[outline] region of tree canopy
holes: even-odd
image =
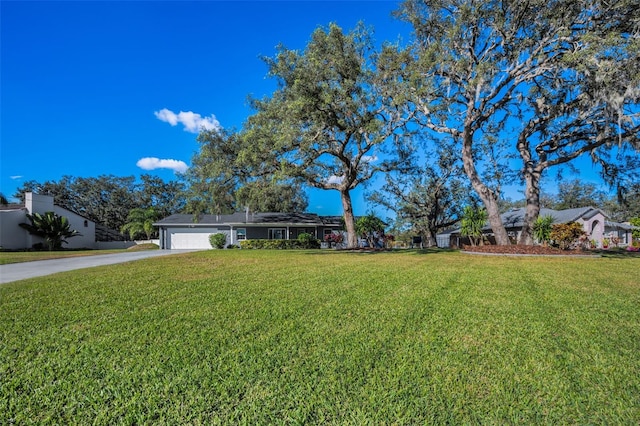
[[[153,208],[162,217],[181,211],[184,205],[183,191],[185,186],[178,181],[165,182],[158,178],[148,175],[142,175],[141,181],[136,181],[135,176],[120,177],[109,175],[103,175],[96,177],[80,177],[64,176],[58,181],[51,180],[43,182],[28,181],[18,188],[14,197],[24,201],[24,192],[34,192],[40,194],[53,196],[55,204],[74,212],[111,229],[118,230],[126,223],[130,211],[137,208],[144,209]]]
[[[379,171],[390,166],[391,160],[383,161],[382,154],[389,154],[388,150],[399,130],[405,122],[404,111],[395,104],[388,91],[393,74],[382,75],[376,68],[377,58],[374,54],[372,41],[366,29],[361,26],[346,34],[334,23],[327,28],[320,28],[314,31],[304,51],[291,50],[281,45],[275,58],[264,58],[269,68],[269,75],[277,80],[278,88],[270,97],[252,102],[257,113],[248,118],[245,128],[245,135],[251,146],[248,156],[258,156],[266,160],[266,165],[273,165],[273,172],[282,178],[296,179],[311,187],[327,190],[335,190],[340,193],[348,238],[348,247],[357,247],[357,239],[350,191],[367,182]]]
[[[434,132],[449,135],[460,143],[460,154],[466,175],[485,206],[498,244],[510,244],[499,214],[500,191],[484,181],[481,171],[486,158],[482,156],[482,146],[506,139],[515,141],[524,165],[521,172],[528,189],[527,203],[535,206],[541,172],[552,165],[567,162],[602,145],[623,141],[637,142],[637,108],[638,18],[631,2],[573,1],[569,0],[517,2],[497,0],[468,1],[464,0],[409,0],[402,4],[397,15],[414,26],[415,42],[411,47],[410,66],[414,70],[406,91],[422,116],[421,124]],[[616,66],[616,59],[625,64],[625,71]]]

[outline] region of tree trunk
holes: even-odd
[[[344,218],[347,235],[347,248],[358,248],[358,240],[355,228],[355,221],[350,194],[348,190],[341,190],[340,192],[343,209]]]
[[[527,170],[525,177],[526,186],[525,190],[526,206],[522,230],[517,244],[526,245],[533,245],[534,241],[533,234],[533,226],[539,215],[540,209],[540,188],[539,186],[541,174],[539,170]]]
[[[503,223],[500,216],[499,207],[496,195],[481,181],[474,164],[472,149],[472,135],[470,131],[465,131],[463,139],[462,157],[464,169],[471,182],[472,186],[483,202],[487,211],[488,219],[496,240],[496,245],[510,245],[510,241]]]

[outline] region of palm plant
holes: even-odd
[[[463,236],[468,236],[472,245],[482,245],[483,239],[482,240],[483,234],[482,229],[486,223],[488,215],[486,209],[480,209],[470,206],[466,206],[462,217],[460,234]]]
[[[547,215],[542,217],[538,217],[534,223],[533,228],[533,234],[535,239],[540,243],[547,245],[551,238],[551,233],[553,225],[554,219],[551,215]]]
[[[50,211],[42,215],[38,213],[30,214],[26,215],[31,223],[29,224],[23,223],[19,224],[30,233],[37,236],[42,237],[45,241],[49,250],[57,250],[61,248],[63,243],[68,243],[66,239],[72,237],[82,235],[77,231],[71,229],[67,218],[56,214]]]
[[[137,236],[142,235],[146,236],[146,239],[151,239],[155,231],[153,224],[158,218],[158,212],[153,208],[141,209],[143,208],[135,208],[129,212],[126,223],[121,227],[121,232],[127,233],[132,240]]]

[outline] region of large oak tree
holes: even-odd
[[[407,0],[402,4],[397,16],[413,24],[415,37],[411,67],[414,71],[406,91],[423,116],[422,124],[432,131],[452,136],[460,143],[460,154],[466,175],[487,209],[489,221],[498,244],[510,244],[500,216],[499,207],[500,192],[488,185],[482,176],[483,158],[478,146],[507,138],[517,144],[524,161],[523,177],[530,186],[539,184],[539,175],[526,157],[527,147],[522,148],[524,143],[531,143],[534,131],[518,130],[519,120],[535,120],[548,112],[544,105],[536,110],[537,98],[524,113],[521,109],[538,85],[552,93],[557,106],[564,83],[569,85],[568,90],[589,91],[588,78],[567,80],[568,75],[584,76],[588,74],[589,62],[607,50],[598,46],[600,36],[613,36],[617,30],[606,26],[619,27],[620,31],[637,31],[637,19],[632,14],[634,10],[630,1],[617,2],[611,6],[603,1],[535,0],[524,2],[501,0]],[[542,138],[543,144],[537,152],[551,149],[555,143],[573,144],[565,138]],[[568,115],[558,114],[556,123],[559,127]],[[621,15],[628,17],[624,28],[618,25]],[[572,113],[580,112],[584,105],[575,104]],[[608,39],[607,48],[616,48],[616,42]],[[591,147],[583,145],[575,150],[587,152]],[[545,131],[538,126],[536,130],[539,136]],[[565,155],[561,147],[558,154]],[[585,96],[578,96],[583,103]]]
[[[292,50],[280,45],[277,56],[266,59],[270,76],[277,80],[278,88],[270,97],[254,101],[256,113],[248,119],[244,130],[246,139],[251,142],[248,155],[262,157],[269,164],[273,164],[278,176],[298,179],[307,185],[324,190],[337,190],[341,198],[349,247],[357,247],[357,242],[351,196],[351,191],[372,178],[377,171],[389,166],[387,148],[391,145],[405,119],[403,109],[396,105],[389,91],[395,74],[391,72],[381,74],[376,68],[377,60],[368,32],[361,26],[346,35],[338,25],[331,24],[328,28],[320,28],[314,31],[308,44],[303,51]]]

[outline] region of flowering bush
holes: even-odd
[[[627,249],[627,251],[634,252],[640,252],[640,247],[638,246],[628,246]]]
[[[343,235],[340,233],[331,233],[324,236],[324,241],[328,243],[339,244],[343,242]]]

